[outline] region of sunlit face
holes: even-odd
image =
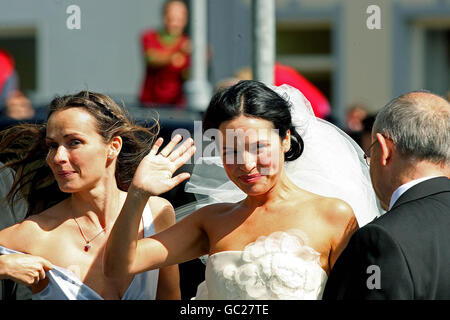
[[[239,117],[222,123],[219,128],[222,138],[219,145],[225,170],[229,178],[242,190],[249,195],[256,195],[263,194],[271,190],[278,180],[283,169],[284,161],[284,154],[289,148],[289,136],[282,140],[270,121],[264,120],[260,118],[252,118],[244,116]]]
[[[95,187],[98,182],[105,176],[107,156],[108,152],[108,145],[104,143],[102,137],[97,131],[95,118],[89,112],[82,108],[75,107],[55,112],[50,116],[47,127],[46,143],[49,149],[46,160],[54,175],[61,191],[71,193],[90,189]]]
[[[169,34],[174,35],[180,35],[182,34],[187,23],[187,16],[188,14],[186,6],[180,1],[174,1],[176,2],[169,3],[165,11],[164,18],[164,23],[167,30]]]

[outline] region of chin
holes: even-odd
[[[76,186],[70,185],[70,183],[59,183],[58,181],[58,186],[61,192],[68,193],[73,193],[77,191],[79,189],[74,187]]]
[[[247,185],[238,184],[238,187],[245,193],[249,196],[257,196],[262,195],[266,193],[271,189],[266,186],[267,185],[253,185],[249,186]]]

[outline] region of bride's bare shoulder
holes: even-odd
[[[341,228],[355,230],[358,228],[357,221],[352,208],[348,203],[343,200],[336,198],[325,197],[321,197],[319,204],[319,208],[322,216],[327,223],[334,228],[343,229]]]
[[[205,226],[211,223],[220,223],[221,219],[226,218],[229,213],[233,212],[234,209],[240,205],[237,203],[217,203],[213,204],[205,205],[188,216],[189,219],[201,225]]]
[[[303,201],[303,205],[309,204],[315,214],[316,214],[322,218],[326,224],[333,226],[341,227],[343,225],[352,224],[356,219],[352,207],[348,203],[343,200],[337,198],[327,197],[313,193],[307,192],[301,199],[297,198],[298,204],[300,207]]]
[[[207,216],[215,215],[216,216],[221,214],[228,213],[232,211],[240,205],[237,203],[214,203],[216,204],[211,204],[204,207],[198,210],[200,214]]]

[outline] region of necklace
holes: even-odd
[[[84,251],[86,252],[90,249],[91,245],[90,243],[94,240],[101,234],[106,231],[106,226],[92,238],[88,240],[85,235],[80,225],[76,219],[77,218],[73,217],[85,242],[86,243],[84,247]]]

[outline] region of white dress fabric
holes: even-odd
[[[320,299],[328,276],[318,263],[319,255],[302,240],[293,247],[298,247],[300,251],[283,249],[283,243],[294,243],[291,233],[281,232],[267,238],[260,239],[255,243],[263,243],[255,247],[253,243],[242,252],[236,251],[222,252],[200,258],[206,265],[205,282],[200,284],[195,299]],[[300,91],[288,85],[283,85],[278,87],[270,86],[273,90],[290,103],[293,124],[304,141],[304,151],[297,160],[285,163],[286,172],[288,176],[298,187],[322,196],[342,199],[351,205],[360,228],[383,213],[372,186],[368,167],[364,159],[362,149],[346,134],[331,123],[315,117],[309,102]],[[195,194],[197,201],[183,206],[176,209],[177,220],[181,220],[187,215],[206,205],[222,202],[239,202],[247,196],[227,177],[220,156],[198,158],[195,164],[190,178],[184,190]],[[256,248],[261,255],[257,257],[247,252]],[[312,253],[305,256],[305,252]],[[279,248],[272,252],[274,247]]]
[[[327,274],[320,266],[320,254],[307,245],[306,237],[300,230],[291,230],[287,232],[275,232],[267,237],[263,236],[247,246],[243,251],[226,251],[215,253],[209,256],[206,266],[205,279],[198,287],[195,300],[316,300],[321,299],[327,278]]]
[[[51,270],[47,271],[46,275],[49,279],[48,285],[40,292],[32,295],[32,300],[104,300],[99,294],[85,284],[71,271],[62,267],[54,266]],[[156,294],[158,283],[159,270],[155,269],[135,275],[130,285],[124,294],[121,300],[152,300],[156,299]],[[156,233],[151,212],[148,203],[143,212],[144,236],[148,237]],[[21,253],[16,251],[0,246],[0,254]]]

